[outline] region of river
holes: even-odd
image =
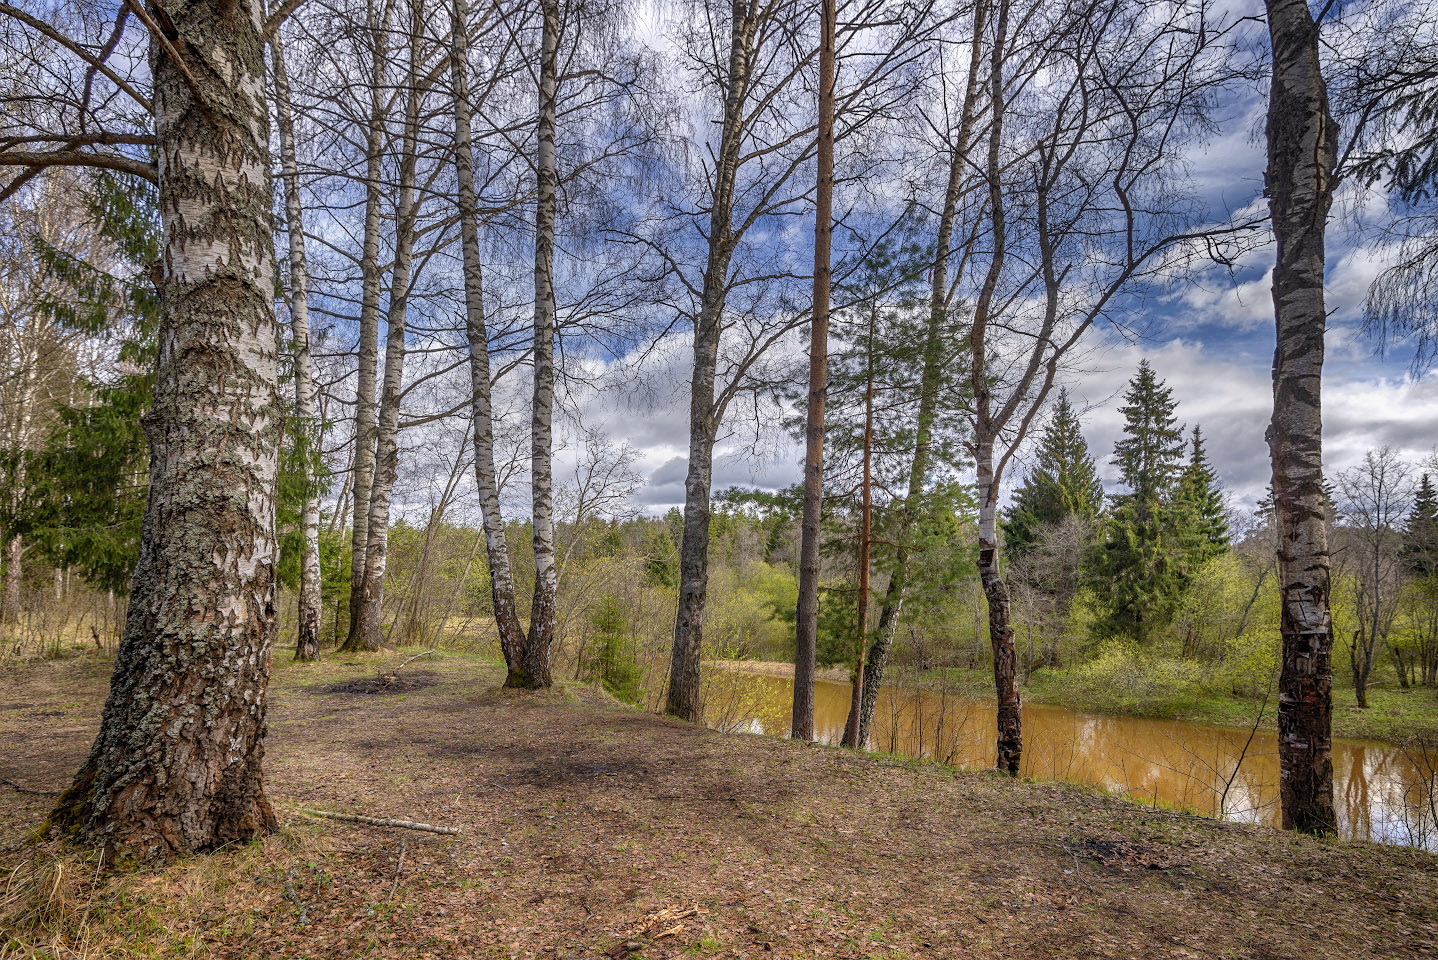
[[[1257,731],[1163,720],[1084,714],[1048,705],[1024,705],[1022,774],[1032,777],[1086,783],[1139,801],[1228,819],[1279,826],[1277,741],[1271,709]],[[1339,739],[1333,745],[1335,799],[1341,836],[1438,850],[1438,806],[1434,794],[1438,755],[1418,755],[1392,744]],[[880,694],[869,746],[872,750],[937,760],[961,768],[991,768],[995,756],[993,703],[930,690],[886,688]],[[711,726],[730,732],[788,735],[792,693],[791,678],[725,670],[706,690],[706,712]],[[841,737],[851,694],[849,684],[818,681],[815,694],[815,731],[820,742],[837,745]]]

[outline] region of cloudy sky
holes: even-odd
[[[1270,282],[1273,248],[1269,244],[1250,251],[1233,270],[1215,268],[1154,301],[1142,331],[1095,330],[1083,366],[1069,373],[1067,387],[1085,411],[1085,432],[1107,483],[1116,490],[1116,472],[1107,460],[1122,428],[1121,395],[1140,360],[1146,357],[1175,393],[1181,423],[1203,426],[1211,457],[1236,508],[1251,506],[1264,495],[1270,472],[1264,435],[1271,408],[1270,372],[1274,337]],[[1402,348],[1380,357],[1359,330],[1362,304],[1370,284],[1387,260],[1382,238],[1363,225],[1382,219],[1382,197],[1357,205],[1348,197],[1330,229],[1327,297],[1331,314],[1324,390],[1326,466],[1330,474],[1351,466],[1369,449],[1389,444],[1415,463],[1433,454],[1438,431],[1438,374],[1415,380],[1409,370],[1410,353]],[[682,505],[687,446],[687,358],[675,349],[672,370],[657,379],[674,385],[672,395],[631,403],[610,397],[595,401],[585,415],[602,420],[611,436],[625,439],[639,454],[635,469],[647,481],[633,502],[648,513]],[[1262,202],[1262,103],[1256,96],[1231,106],[1221,133],[1193,161],[1195,180],[1215,221]],[[715,472],[715,490],[733,485],[784,486],[798,481],[803,453],[797,442],[772,431],[757,448],[742,428],[721,446]],[[1011,488],[1023,473],[1022,463],[1006,485]]]

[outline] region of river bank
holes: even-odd
[[[0,871],[13,876],[0,899],[0,949],[4,956],[392,957],[659,958],[698,957],[858,958],[1243,957],[1429,957],[1438,949],[1438,858],[1418,851],[1298,836],[1149,809],[1069,786],[1023,782],[764,737],[726,735],[622,707],[584,686],[540,696],[502,691],[495,666],[449,656],[405,669],[423,682],[404,692],[375,680],[395,659],[350,657],[320,665],[276,665],[267,758],[268,787],[286,830],[265,842],[151,871],[97,877],[90,854],[50,842],[37,850],[22,843],[47,812],[51,798],[0,787]],[[97,725],[109,664],[90,659],[17,666],[0,696],[1,776],[35,789],[57,789],[79,764]],[[310,819],[306,807],[421,820],[460,828],[453,838]]]
[[[1416,740],[1438,743],[1438,691],[1419,687],[1406,689],[1374,683],[1368,690],[1369,707],[1361,709],[1351,688],[1335,687],[1333,694],[1333,735],[1348,739],[1403,744]],[[1211,694],[1188,699],[1180,710],[1145,710],[1141,700],[1120,711],[1085,694],[1067,672],[1043,669],[1036,672],[1022,688],[1024,702],[1061,707],[1083,713],[1163,719],[1241,729],[1251,727],[1262,705],[1254,698]],[[904,671],[902,684],[936,690],[941,689],[958,696],[993,699],[993,680],[990,671],[955,668],[938,668],[926,671]],[[715,666],[742,670],[766,676],[793,678],[793,665],[784,661],[714,661]],[[840,666],[819,669],[817,679],[850,684],[851,670]],[[1271,719],[1274,705],[1271,701],[1264,710]]]

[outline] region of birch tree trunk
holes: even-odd
[[[557,575],[553,517],[552,464],[552,433],[554,390],[554,344],[557,313],[553,273],[557,180],[555,135],[557,104],[559,22],[558,0],[541,0],[542,31],[537,132],[537,185],[534,263],[534,291],[533,398],[531,420],[531,480],[535,577],[528,634],[520,664],[510,664],[505,686],[524,688],[543,688],[552,685],[550,668],[557,602]]]
[[[9,538],[6,543],[3,606],[0,606],[0,623],[13,624],[18,620],[22,602],[23,564],[24,549],[22,536],[16,535]]]
[[[500,643],[508,671],[519,667],[526,637],[518,617],[514,583],[500,503],[498,475],[495,461],[491,370],[484,300],[483,270],[478,231],[479,210],[474,177],[465,0],[453,0],[451,61],[454,95],[456,163],[468,343],[471,379],[471,403],[475,452],[474,462],[486,552],[490,573],[492,605]]]
[[[935,257],[930,277],[930,309],[926,324],[919,399],[916,413],[914,451],[910,466],[895,564],[881,604],[878,623],[864,666],[857,720],[851,717],[845,727],[856,724],[855,744],[868,744],[875,707],[908,587],[910,558],[903,542],[913,523],[928,481],[934,429],[942,377],[943,351],[948,314],[950,259],[954,244],[954,226],[981,105],[981,54],[989,5],[980,1],[975,7],[962,113],[949,160],[948,178],[935,237]]]
[[[373,482],[369,496],[365,563],[361,597],[361,608],[355,643],[360,650],[375,651],[383,648],[383,610],[390,508],[397,471],[399,423],[404,374],[408,304],[411,291],[416,223],[418,210],[416,180],[421,91],[418,61],[422,34],[421,11],[417,0],[411,4],[406,101],[395,212],[395,250],[386,320],[385,364],[376,433]]]
[[[1337,827],[1333,802],[1331,744],[1332,626],[1329,607],[1330,569],[1322,490],[1321,383],[1326,319],[1324,297],[1325,228],[1331,202],[1336,134],[1321,68],[1319,30],[1304,0],[1267,0],[1267,12],[1273,55],[1267,130],[1268,155],[1267,183],[1277,254],[1272,283],[1277,341],[1273,365],[1274,409],[1268,436],[1273,472],[1272,486],[1278,539],[1282,648],[1278,714],[1282,823],[1288,829],[1327,834]]]
[[[275,500],[280,432],[273,303],[274,277],[262,9],[257,0],[239,4],[200,0],[174,0],[164,11],[185,62],[179,65],[153,44],[151,54],[164,248],[160,284],[162,311],[155,402],[143,421],[152,451],[149,494],[128,616],[99,733],[88,756],[48,823],[104,847],[108,855],[153,860],[211,849],[274,831],[277,822],[263,791],[262,763],[268,671],[275,630]]]
[[[978,568],[987,604],[997,704],[996,769],[1012,776],[1018,775],[1022,750],[1020,697],[1017,682],[1017,659],[1007,589],[1003,579],[997,529],[997,517],[1000,476],[995,463],[995,447],[1006,416],[995,415],[986,339],[998,281],[1003,272],[1007,244],[1005,202],[1001,173],[1001,157],[1005,88],[1003,78],[1006,52],[1008,0],[999,0],[989,73],[990,124],[985,171],[989,195],[992,248],[990,264],[976,302],[970,340],[971,381],[973,393],[973,441],[979,514],[978,535]],[[1025,390],[1017,384],[1007,406],[1012,407]]]
[[[354,440],[355,445],[351,481],[353,514],[351,540],[351,574],[348,636],[342,648],[346,653],[363,649],[360,633],[369,533],[369,500],[374,481],[378,409],[376,399],[379,361],[378,332],[381,294],[380,237],[383,198],[380,180],[383,160],[385,107],[382,94],[387,50],[382,20],[375,19],[377,12],[371,4],[368,24],[373,46],[370,81],[371,111],[366,138],[365,207],[360,267],[362,280]],[[387,11],[380,16],[387,21]]]
[[[715,399],[715,382],[730,264],[735,242],[732,216],[744,125],[743,111],[748,92],[755,23],[744,0],[734,0],[732,7],[727,84],[714,181],[706,263],[694,333],[693,370],[691,379],[689,456],[686,470],[684,520],[679,559],[679,593],[665,711],[669,714],[694,723],[702,720],[701,673],[703,624],[706,601],[713,451],[719,419]]]
[[[297,615],[296,661],[316,661],[320,659],[319,629],[321,614],[321,569],[319,551],[319,489],[314,473],[319,442],[308,317],[308,275],[290,88],[283,53],[282,30],[277,29],[271,40],[276,113],[286,211],[289,260],[291,338],[293,342],[296,415],[300,425],[296,433],[301,445],[305,493],[301,513],[302,550]]]
[[[814,682],[818,626],[821,530],[823,500],[825,407],[827,384],[829,305],[832,267],[831,262],[833,175],[836,0],[821,0],[817,154],[814,242],[813,312],[811,324],[809,383],[806,410],[806,441],[795,643],[795,660],[791,732],[794,739],[813,740]]]

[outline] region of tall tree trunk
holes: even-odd
[[[915,444],[908,477],[894,566],[880,608],[878,625],[867,654],[858,709],[856,743],[868,743],[873,715],[907,591],[910,558],[904,542],[920,508],[929,474],[934,423],[938,406],[948,312],[950,261],[957,210],[981,105],[981,54],[988,9],[987,2],[978,2],[975,7],[963,106],[958,132],[950,154],[948,177],[935,239],[935,257],[930,276],[930,310],[926,325],[918,407],[915,422]]]
[[[1002,143],[1005,88],[1003,78],[1006,53],[1008,0],[999,0],[989,71],[990,124],[985,171],[988,186],[992,244],[991,260],[976,302],[970,336],[970,352],[976,482],[979,503],[978,568],[987,604],[997,704],[996,770],[1016,777],[1021,762],[1021,704],[1017,682],[1017,659],[1007,591],[1003,578],[997,528],[997,512],[1001,476],[996,468],[995,449],[1003,425],[1004,415],[995,416],[986,339],[994,297],[1006,256],[1007,234],[1000,148]],[[1020,385],[1014,385],[1014,399],[1022,395]]]
[[[421,91],[418,61],[422,34],[421,11],[418,2],[411,3],[406,101],[395,213],[396,242],[386,322],[385,363],[376,433],[373,483],[369,498],[365,567],[361,595],[361,609],[355,644],[361,650],[376,651],[383,647],[383,607],[387,557],[389,517],[394,483],[397,477],[399,425],[406,347],[407,310],[411,289],[417,214],[416,179]]]
[[[360,629],[364,606],[363,597],[368,551],[370,505],[369,501],[374,482],[378,409],[376,401],[379,359],[378,334],[382,288],[380,252],[383,195],[381,181],[385,136],[384,69],[388,56],[385,28],[372,3],[368,11],[373,54],[370,79],[371,111],[366,138],[365,208],[360,266],[362,278],[354,440],[355,448],[351,478],[353,516],[351,539],[351,574],[348,636],[342,648],[347,653],[364,649]],[[387,9],[381,16],[387,20]]]
[[[160,345],[154,403],[144,420],[151,451],[149,494],[127,620],[99,733],[89,755],[48,822],[118,855],[150,860],[212,849],[274,831],[277,822],[263,791],[262,765],[268,671],[275,632],[275,495],[281,427],[275,350],[274,281],[264,54],[260,5],[179,0],[166,6],[187,62],[179,66],[155,45],[151,51],[163,239]]]
[[[282,30],[277,30],[271,40],[276,111],[285,199],[289,258],[291,338],[293,342],[296,410],[299,427],[296,433],[302,448],[304,499],[301,512],[302,551],[297,616],[296,661],[316,661],[320,659],[321,571],[319,551],[319,492],[316,472],[320,439],[313,377],[308,312],[308,276],[292,108],[288,78],[283,53]]]
[[[805,436],[806,440],[795,644],[792,720],[792,737],[803,740],[814,740],[814,680],[817,644],[824,467],[825,403],[827,388],[829,307],[831,280],[832,201],[833,197],[836,0],[821,0],[821,15],[817,139],[817,171],[814,237],[813,315],[811,325],[809,377]]]
[[[454,0],[451,63],[455,96],[456,162],[466,313],[466,330],[469,348],[475,457],[474,464],[490,578],[492,603],[500,644],[508,670],[517,668],[526,639],[518,617],[515,590],[499,496],[498,475],[495,462],[491,371],[485,315],[483,273],[478,227],[479,209],[474,177],[471,117],[468,87],[465,0]]]
[[[523,688],[543,688],[552,685],[551,662],[557,607],[557,576],[553,513],[552,468],[552,437],[554,390],[554,353],[557,309],[553,275],[557,178],[555,138],[557,104],[559,10],[557,0],[541,0],[542,27],[537,135],[537,184],[534,263],[534,373],[531,424],[531,479],[535,576],[528,635],[518,669],[511,663],[505,685]]]
[[[999,478],[994,471],[993,439],[979,439],[976,458],[977,488],[979,503],[978,543],[979,549],[978,569],[987,604],[997,706],[996,769],[1015,777],[1019,772],[1022,748],[1021,725],[1021,703],[1017,677],[1017,657],[1014,632],[1010,618],[1010,598],[1002,575],[997,528]]]
[[[715,398],[715,380],[734,239],[732,216],[743,131],[743,108],[748,94],[750,58],[755,28],[744,0],[732,0],[730,44],[724,112],[715,167],[706,264],[694,333],[693,368],[691,380],[689,457],[686,471],[684,518],[679,557],[679,591],[665,712],[693,723],[702,720],[701,679],[703,624],[706,603],[713,450],[721,413]]]
[[[872,524],[872,456],[874,400],[874,332],[876,307],[871,306],[866,358],[865,413],[862,448],[861,504],[856,624],[857,650],[850,709],[841,745],[857,749],[865,745],[866,741],[859,738],[864,686],[865,658],[868,635],[870,596],[870,563]]]
[[[1326,315],[1323,290],[1326,223],[1331,203],[1336,134],[1321,68],[1319,30],[1304,0],[1266,0],[1273,55],[1267,133],[1269,159],[1266,179],[1277,254],[1272,283],[1277,341],[1273,365],[1274,411],[1268,435],[1273,471],[1272,485],[1278,540],[1282,648],[1278,716],[1282,820],[1284,827],[1312,833],[1328,833],[1335,829],[1331,749],[1332,626],[1329,607],[1330,571],[1322,486],[1321,385]]]

